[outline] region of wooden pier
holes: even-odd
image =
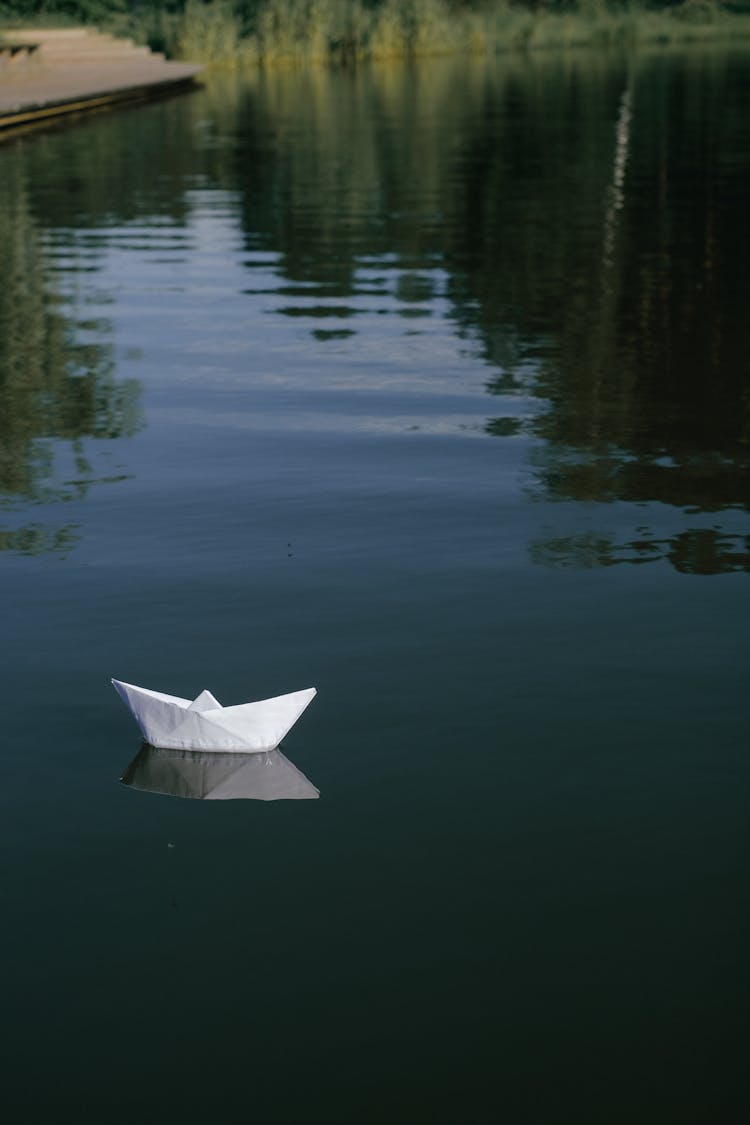
[[[0,139],[16,131],[51,122],[64,116],[127,101],[158,96],[194,84],[203,67],[194,64],[172,62],[144,47],[86,28],[48,30],[34,29],[3,30],[0,42]]]

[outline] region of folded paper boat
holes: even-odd
[[[133,714],[145,740],[153,746],[175,749],[214,751],[262,752],[275,749],[315,696],[317,689],[311,688],[277,697],[223,708],[209,691],[204,690],[193,700],[172,696],[112,679],[113,685]]]

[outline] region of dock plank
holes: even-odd
[[[132,43],[84,29],[67,29],[63,31],[21,29],[5,32],[5,39],[11,42],[36,43],[37,48],[25,63],[0,68],[0,137],[15,128],[27,128],[70,113],[78,113],[120,101],[156,96],[194,83],[203,68],[193,63],[173,62]]]

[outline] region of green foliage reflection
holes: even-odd
[[[0,290],[0,499],[38,501],[77,498],[89,487],[91,470],[84,447],[83,438],[114,438],[133,433],[140,423],[137,383],[115,380],[110,347],[102,342],[82,344],[76,339],[75,325],[61,312],[45,262],[37,226],[30,208],[28,187],[18,163],[0,182],[0,272],[4,280]],[[0,535],[0,549],[40,550],[46,543],[59,550],[68,540],[48,535],[35,526]],[[55,442],[64,442],[72,455],[74,481],[54,483]]]
[[[51,299],[28,199],[35,182],[60,182],[49,226],[85,227],[91,244],[97,229],[165,215],[189,237],[191,184],[226,192],[244,231],[249,294],[256,292],[258,264],[279,300],[274,312],[305,323],[321,347],[363,332],[363,309],[401,314],[446,308],[455,332],[486,365],[486,433],[493,441],[523,444],[534,495],[548,501],[669,507],[671,520],[748,507],[750,488],[750,404],[746,376],[750,337],[746,187],[750,178],[744,98],[748,57],[740,51],[702,51],[633,56],[554,55],[487,61],[444,60],[422,64],[218,75],[200,96],[70,133],[61,162],[59,145],[28,146],[28,183],[5,184],[3,235],[15,297],[2,296],[2,317],[15,325],[0,341],[5,385],[13,387],[13,444],[0,473],[4,491],[35,497],[48,474],[39,438],[128,432],[125,390],[113,383],[105,351],[82,352]],[[534,548],[534,558],[559,565],[566,549],[575,566],[666,558],[676,567],[697,574],[746,567],[745,548],[714,525],[645,533],[624,546],[602,532],[588,539],[560,533]],[[92,153],[113,175],[92,175]],[[26,362],[33,374],[27,384],[19,375]],[[52,419],[39,424],[52,400]]]
[[[750,494],[750,400],[746,387],[746,357],[750,348],[746,251],[750,236],[744,190],[750,171],[742,140],[746,125],[741,111],[746,55],[702,52],[637,58],[557,58],[456,69],[449,63],[362,71],[335,81],[324,72],[261,77],[237,105],[241,132],[238,160],[248,241],[280,253],[279,270],[291,282],[333,286],[339,299],[362,292],[361,262],[398,264],[397,296],[406,301],[431,299],[429,262],[444,268],[457,332],[477,345],[489,369],[487,391],[507,406],[487,420],[487,433],[500,439],[530,438],[536,491],[547,499],[598,503],[663,504],[697,513],[748,507]],[[691,532],[663,554],[679,569],[744,568],[745,552],[723,544],[708,552],[706,535]],[[625,555],[632,560],[656,556],[650,547]],[[604,565],[606,549],[587,553]]]

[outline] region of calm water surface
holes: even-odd
[[[0,149],[0,513],[3,664],[4,1095],[15,1120],[306,1123],[708,1125],[744,1116],[747,991],[747,604],[750,405],[750,56],[704,52],[603,59],[592,55],[214,80],[203,92],[6,143]],[[111,676],[185,696],[208,687],[226,704],[316,685],[321,693],[283,748],[323,793],[319,801],[205,803],[144,794],[117,784],[139,745],[134,725],[108,683]]]

